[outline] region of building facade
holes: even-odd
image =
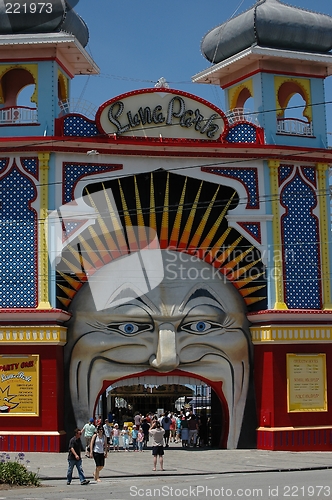
[[[51,20],[26,27],[29,16],[18,16],[15,26],[10,13],[1,12],[9,21],[0,36],[0,98],[1,278],[0,314],[1,434],[0,447],[4,450],[35,451],[63,451],[74,427],[83,425],[95,412],[99,398],[111,386],[115,388],[144,385],[173,386],[194,385],[211,386],[211,421],[217,446],[230,449],[241,447],[296,451],[332,449],[331,402],[331,254],[329,188],[331,152],[327,145],[324,82],[332,70],[332,17],[305,12],[271,0],[259,1],[253,8],[205,35],[201,49],[213,66],[192,77],[199,84],[217,84],[225,90],[227,112],[191,94],[171,89],[162,78],[155,87],[111,97],[91,116],[71,110],[70,80],[80,74],[97,74],[99,69],[84,49],[88,39],[87,26],[71,8],[63,17],[63,3],[53,0]],[[20,90],[31,85],[31,107],[17,105]],[[302,117],[296,116],[290,102],[295,94],[303,99]]]

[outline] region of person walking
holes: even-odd
[[[129,431],[128,426],[124,425],[123,430],[122,428],[121,434],[123,442],[123,449],[128,452],[129,450],[130,435]]]
[[[144,439],[144,433],[141,427],[140,427],[138,431],[138,435],[137,440],[139,453],[143,451]]]
[[[76,466],[78,472],[79,478],[81,485],[86,485],[90,483],[90,481],[86,479],[84,473],[82,465],[81,452],[84,449],[82,445],[81,438],[82,431],[80,429],[76,428],[74,432],[74,436],[70,439],[69,444],[68,462],[67,479],[67,485],[70,485],[72,480],[72,475],[74,466]]]
[[[115,422],[112,432],[112,436],[114,451],[119,451],[119,438],[120,434],[119,425],[116,423]]]
[[[160,422],[161,424],[161,425],[165,431],[164,435],[165,443],[165,447],[169,447],[170,430],[172,421],[171,420],[171,419],[168,415],[168,413],[165,413]]]
[[[135,424],[132,429],[131,436],[132,440],[133,450],[134,452],[138,451],[138,430]]]
[[[141,424],[142,419],[142,415],[141,414],[137,412],[134,417],[134,424],[135,424],[137,429],[139,429],[140,424]]]
[[[184,415],[181,420],[181,435],[182,447],[184,447],[184,448],[188,447],[189,432],[188,425],[188,419],[187,415]]]
[[[191,415],[188,422],[189,435],[188,436],[189,447],[190,446],[196,447],[197,438],[198,430],[198,422],[197,417],[193,414],[191,414]]]
[[[85,424],[81,431],[85,438],[86,443],[85,452],[85,456],[89,458],[90,458],[90,444],[92,437],[95,433],[96,432],[96,428],[94,424],[94,419],[90,418],[89,422]]]
[[[107,442],[107,451],[110,451],[111,445],[110,441],[111,441],[112,428],[111,427],[109,424],[109,423],[108,419],[105,419],[105,422],[103,426],[104,432]]]
[[[176,419],[174,414],[172,412],[170,416],[171,421],[170,430],[170,442],[176,443]]]
[[[181,415],[179,414],[176,419],[176,443],[180,443],[181,441]]]
[[[90,456],[94,458],[95,464],[96,466],[94,474],[94,479],[98,482],[100,482],[99,473],[104,467],[105,463],[105,459],[107,456],[107,441],[106,437],[104,433],[103,426],[99,425],[97,429],[97,433],[92,438],[90,448]]]
[[[149,440],[149,434],[150,424],[146,418],[145,417],[142,421],[141,427],[143,431],[144,435],[143,445],[145,449],[146,447],[147,449],[147,444]]]
[[[149,430],[149,433],[152,439],[152,444],[153,466],[153,471],[156,471],[157,459],[159,455],[160,469],[162,471],[164,470],[163,465],[163,460],[164,452],[163,443],[165,431],[161,426],[159,421],[154,421]]]

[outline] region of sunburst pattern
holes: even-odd
[[[228,227],[226,216],[237,194],[233,189],[227,199],[222,197],[223,187],[201,181],[201,182],[168,173],[163,175],[155,172],[150,174],[150,179],[138,182],[137,176],[132,176],[130,189],[123,184],[130,181],[117,179],[117,206],[111,201],[104,183],[100,187],[102,194],[98,190],[98,198],[102,197],[106,213],[97,204],[92,193],[86,189],[91,205],[97,213],[95,227],[90,227],[77,238],[76,244],[68,245],[58,270],[61,281],[58,286],[62,293],[57,299],[67,308],[76,293],[92,274],[105,265],[121,256],[152,246],[156,233],[159,239],[160,248],[185,252],[196,256],[216,268],[233,283],[249,306],[266,298],[256,293],[265,287],[263,267],[257,249],[249,244],[235,229]],[[117,216],[118,212],[121,218],[122,228]],[[173,196],[173,191],[177,191],[178,195]],[[212,192],[212,197],[206,196]],[[147,189],[147,182],[151,183]]]

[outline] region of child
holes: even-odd
[[[138,431],[137,441],[138,445],[138,449],[141,453],[143,451],[144,439],[144,433],[141,427],[140,427]]]
[[[114,451],[119,451],[119,440],[120,432],[118,424],[116,423],[113,428],[112,434]]]
[[[131,435],[133,447],[133,451],[138,451],[138,442],[137,444],[138,432],[137,427],[135,424],[132,429]]]
[[[176,420],[173,414],[172,413],[170,419],[171,417],[170,434],[170,442],[171,442],[175,443],[176,433]]]
[[[181,416],[180,413],[176,419],[176,443],[180,443],[181,441]]]
[[[123,439],[123,446],[124,450],[128,452],[129,450],[129,442],[130,436],[128,426],[124,426],[122,432],[121,430],[121,434]]]

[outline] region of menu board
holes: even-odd
[[[327,411],[327,394],[326,371],[326,354],[287,354],[287,394],[288,412],[298,412]]]
[[[0,416],[38,416],[39,412],[39,355],[22,355],[18,356],[12,355],[0,355]]]

